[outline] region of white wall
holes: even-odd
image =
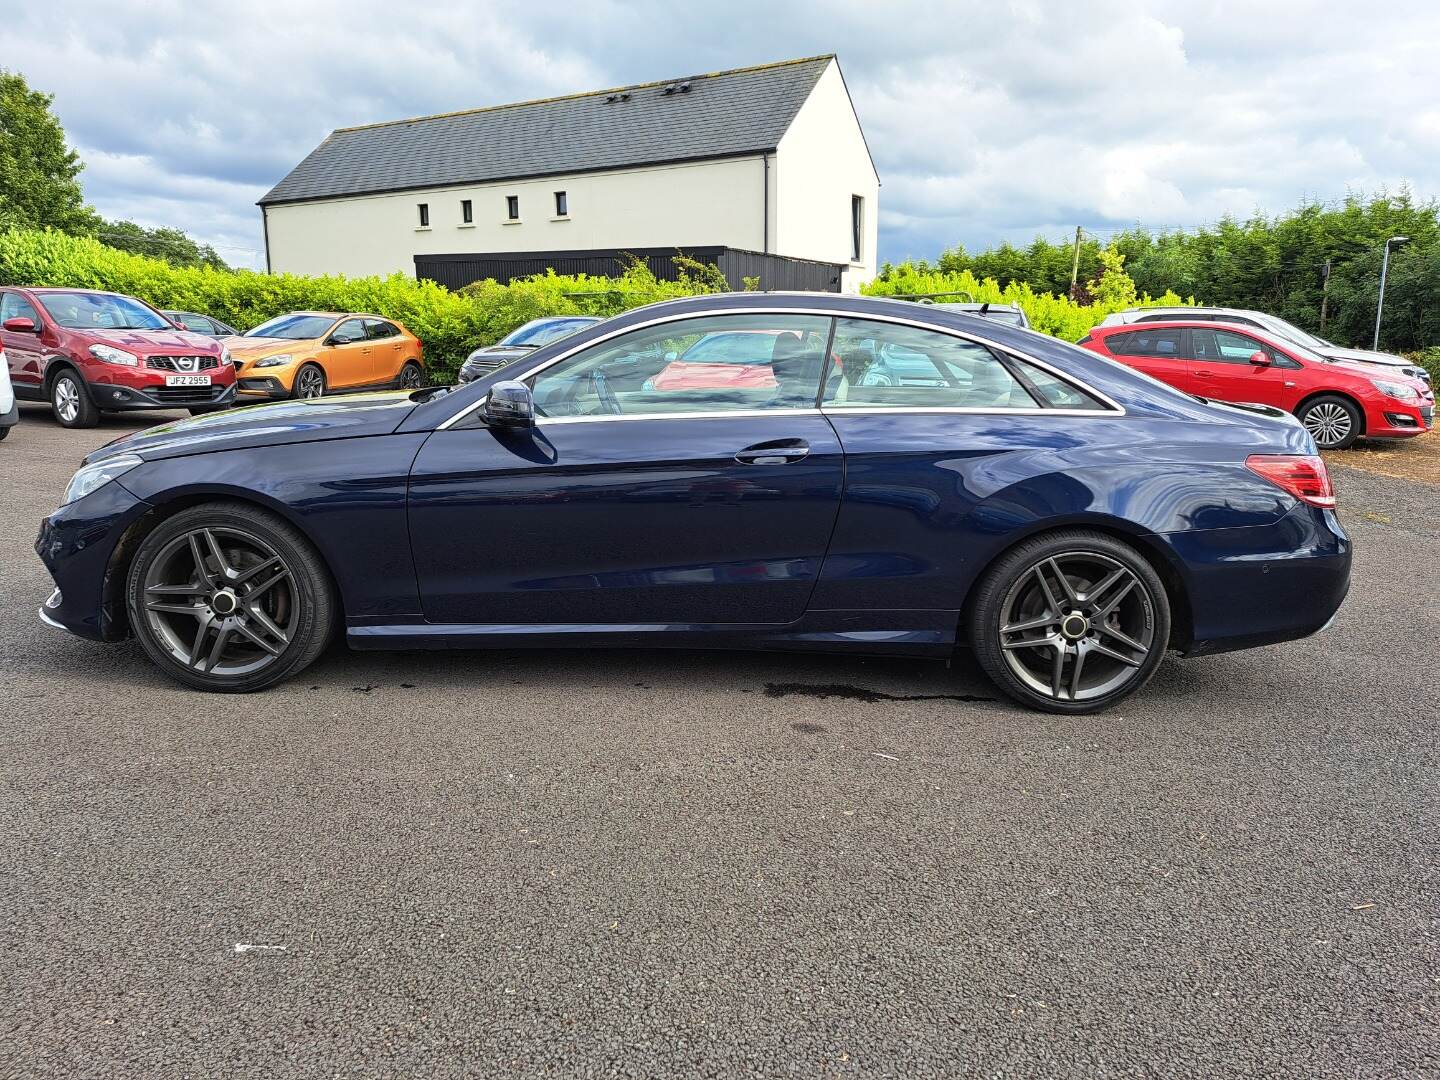
[[[756,251],[763,250],[763,163],[758,157],[359,197],[272,206],[266,210],[271,271],[307,274],[386,275],[397,271],[413,275],[415,254],[467,253],[724,245]],[[569,220],[554,220],[554,191],[567,191]],[[506,195],[520,196],[521,223],[506,224]],[[461,199],[473,200],[474,225],[461,225]],[[429,203],[430,229],[418,229],[417,203]],[[772,200],[776,198],[774,164],[772,160]]]
[[[837,63],[831,62],[781,141],[776,156],[777,200],[773,218],[772,251],[778,254],[838,263],[850,267],[843,276],[842,288],[853,292],[876,274],[876,256],[879,183]],[[851,201],[856,194],[864,199],[862,254],[859,262],[852,262]]]

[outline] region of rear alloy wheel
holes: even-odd
[[[127,584],[127,608],[132,630],[154,662],[179,681],[204,690],[239,692],[263,689],[306,667],[328,643],[335,607],[327,572],[307,540],[276,515],[248,506],[209,504],[183,511],[159,525],[144,541],[131,567]]]
[[[99,411],[92,401],[86,388],[78,374],[66,368],[56,376],[51,384],[50,397],[53,412],[59,423],[65,428],[90,428],[96,426],[99,420]]]
[[[324,372],[320,367],[314,364],[305,364],[295,375],[292,390],[292,397],[298,399],[313,399],[322,397],[326,388],[326,380]]]
[[[1168,643],[1171,616],[1165,589],[1150,564],[1133,548],[1104,534],[1077,531],[1051,534],[1023,543],[1000,559],[977,588],[969,639],[982,668],[1001,689],[1020,702],[1051,712],[1084,713],[1100,711],[1145,685],[1158,667]]]
[[[1344,449],[1349,447],[1361,433],[1362,419],[1360,412],[1349,400],[1335,395],[1327,395],[1315,399],[1305,405],[1299,415],[1300,421],[1321,449]]]
[[[400,389],[413,390],[421,388],[424,383],[424,374],[422,369],[417,363],[410,361],[405,364],[400,373],[397,382]]]

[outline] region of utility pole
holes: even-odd
[[[1331,273],[1331,258],[1326,258],[1322,273],[1322,300],[1320,312],[1320,332],[1323,336],[1327,316],[1328,286]]]
[[[1377,312],[1372,349],[1378,351],[1380,331],[1386,281],[1388,270],[1388,263],[1392,244],[1399,246],[1408,242],[1409,238],[1404,236],[1395,236],[1386,240],[1384,248],[1377,306]]]
[[[1070,291],[1073,298],[1078,279],[1078,264],[1079,260],[1082,235],[1083,230],[1081,226],[1077,226],[1075,232],[1074,246],[1072,264],[1072,274]]]

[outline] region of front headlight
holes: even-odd
[[[109,363],[127,366],[138,366],[138,357],[134,354],[105,344],[96,344],[89,347],[89,352],[99,360]]]
[[[1418,403],[1420,399],[1418,391],[1413,387],[1383,379],[1371,379],[1372,385],[1383,394],[1400,401],[1411,403]]]
[[[280,354],[262,359],[254,364],[254,368],[265,368],[281,366],[292,362],[294,357],[290,354]]]
[[[228,348],[222,347],[220,361],[222,365],[228,365],[233,363],[233,358]]]
[[[76,472],[67,486],[64,498],[64,504],[72,503],[96,490],[112,480],[142,464],[144,460],[135,455],[127,454],[109,458],[83,467]]]

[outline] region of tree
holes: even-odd
[[[200,244],[178,229],[163,227],[147,228],[127,220],[101,222],[96,237],[111,247],[164,260],[175,266],[207,266],[219,269],[230,269],[211,246]]]
[[[78,176],[83,167],[75,151],[68,146],[63,128],[50,109],[54,96],[31,90],[23,76],[0,69],[0,227],[53,228],[70,233],[85,234],[93,232],[99,221],[92,208],[85,204]]]

